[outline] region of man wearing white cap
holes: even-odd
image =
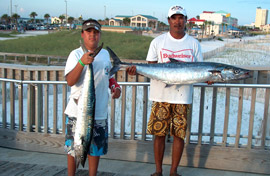
[[[162,165],[165,146],[165,137],[169,132],[173,136],[172,155],[172,163],[170,171],[170,176],[180,176],[177,173],[177,169],[180,162],[184,146],[184,142],[187,126],[187,119],[190,118],[190,109],[192,101],[193,85],[180,85],[166,86],[163,82],[155,80],[151,80],[150,89],[150,94],[149,98],[153,103],[148,124],[147,132],[155,136],[154,141],[154,151],[156,170],[151,176],[162,176]],[[170,31],[157,37],[151,42],[147,57],[148,63],[163,63],[170,62],[170,57],[181,62],[192,62],[203,61],[200,44],[197,40],[185,33],[187,18],[186,10],[180,6],[173,6],[169,9],[168,16],[168,22],[170,27]],[[131,67],[126,70],[132,75],[136,73],[136,67]]]

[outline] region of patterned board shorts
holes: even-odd
[[[189,104],[173,104],[161,102],[153,102],[152,108],[149,121],[148,123],[147,132],[150,134],[160,136],[166,136],[170,130],[171,135],[179,137],[184,140],[186,135],[187,123],[187,118],[190,118],[190,109],[191,105]]]
[[[92,156],[99,156],[104,155],[107,153],[108,149],[108,126],[107,119],[103,120],[95,120],[94,125],[93,134],[93,138],[91,141],[90,148],[88,154],[90,154]],[[75,156],[74,151],[74,136],[75,132],[76,122],[77,119],[73,117],[67,117],[66,120],[66,127],[65,146],[65,152],[70,155],[74,157]]]

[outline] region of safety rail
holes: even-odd
[[[270,127],[263,123],[269,121],[269,92],[270,84],[217,84],[209,85],[202,83],[194,85],[194,89],[199,88],[200,94],[199,98],[200,100],[199,111],[197,108],[199,115],[198,130],[192,128],[192,123],[191,119],[195,121],[195,117],[191,117],[187,134],[187,143],[192,143],[228,146],[233,144],[228,143],[227,138],[235,138],[234,147],[246,146],[249,148],[258,147],[270,149],[270,136],[267,132]],[[1,124],[2,128],[18,129],[20,131],[46,133],[54,133],[52,134],[64,133],[65,123],[65,116],[64,111],[67,101],[67,97],[68,93],[67,88],[66,81],[35,81],[0,78],[2,85],[2,99],[1,97],[2,115]],[[146,135],[147,118],[149,115],[149,109],[151,102],[147,102],[148,96],[148,90],[149,82],[118,82],[122,86],[123,92],[122,97],[118,100],[111,100],[110,105],[111,110],[110,113],[111,118],[110,125],[110,138],[130,139],[151,140],[152,136]],[[229,109],[231,87],[239,89],[239,101],[238,105],[239,107],[237,121],[237,126],[235,134],[228,133]],[[243,128],[241,121],[242,108],[243,104],[243,90],[250,87],[253,91],[251,102],[249,128],[248,134],[241,134],[241,127]],[[219,89],[225,88],[226,100],[226,108],[224,114],[224,124],[218,124],[224,126],[223,133],[215,133],[216,116],[215,112],[217,107],[216,101]],[[255,133],[253,132],[255,107],[256,89],[265,89],[265,100],[264,113],[260,129],[257,129]],[[212,89],[212,101],[211,124],[207,124],[211,126],[209,133],[203,130],[205,96],[207,87]],[[142,87],[141,93],[143,101],[141,109],[142,113],[142,119],[136,116],[136,110],[137,106],[136,101],[141,94],[137,92],[137,87]],[[139,118],[142,123],[139,130],[135,129],[135,125]],[[7,120],[7,106],[9,100],[9,107],[10,121]],[[131,107],[130,114],[127,113],[127,103],[132,103]],[[7,98],[7,82],[11,83],[10,84],[9,98]],[[52,103],[53,112],[51,118],[49,115],[50,103]],[[222,137],[222,142],[217,142],[213,141],[215,137]],[[23,91],[24,85],[27,85],[27,97]],[[246,145],[238,141],[243,139],[248,139]],[[18,100],[17,105],[17,115],[15,115],[15,100]],[[24,112],[25,108],[27,111],[27,120],[25,120]],[[117,112],[121,118],[117,121],[115,115]],[[130,119],[131,123],[128,127],[124,124]],[[60,103],[58,94],[62,94],[62,102]],[[49,85],[52,85],[53,91],[49,91]],[[22,102],[27,98],[27,103],[25,106]],[[127,102],[127,96],[130,96],[130,102]],[[52,96],[52,101],[49,101],[50,93]],[[15,89],[13,84],[17,84],[17,90]],[[50,129],[49,121],[53,122]],[[128,87],[130,87],[129,93],[126,92]],[[60,84],[62,87],[62,91],[58,87]],[[208,136],[209,140],[202,139]],[[118,123],[118,129],[116,129],[116,123]],[[193,104],[193,115],[195,110]],[[56,112],[61,109],[61,113]]]
[[[188,120],[188,126],[186,138],[186,145],[181,164],[183,166],[199,167],[269,174],[270,174],[269,164],[270,162],[270,122],[269,105],[270,84],[217,84],[209,85],[203,84],[194,84],[194,91],[192,109],[191,108],[192,116]],[[53,153],[63,153],[63,149],[65,129],[65,117],[64,112],[70,90],[65,81],[52,81],[20,80],[4,78],[0,78],[1,85],[1,92],[0,107],[2,116],[0,120],[0,146],[16,148],[33,151],[45,151]],[[122,94],[120,98],[109,102],[109,126],[110,148],[108,153],[105,158],[145,162],[153,162],[152,140],[152,136],[146,133],[147,123],[150,114],[151,104],[148,100],[149,82],[119,82],[122,88]],[[170,164],[171,150],[166,150],[164,157],[164,164]],[[256,102],[256,92],[260,92],[263,96],[265,100],[262,102]],[[167,145],[171,146],[172,137],[167,138]]]

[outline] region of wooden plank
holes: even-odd
[[[48,133],[49,115],[49,86],[50,85],[46,84],[44,86],[44,133],[46,134]],[[48,81],[49,79],[49,72],[47,71],[45,71],[44,76],[44,80]]]
[[[122,86],[122,95],[121,100],[122,98],[121,107],[121,124],[120,135],[120,139],[124,139],[125,137],[125,125],[126,109],[126,86]],[[126,82],[127,80],[127,75],[125,71],[123,71],[121,77],[122,75],[122,81]]]
[[[248,172],[270,174],[270,170],[269,166],[270,162],[270,150],[265,150],[241,148],[236,148],[206,145],[202,145],[186,144],[180,164],[181,166],[198,167],[216,169]],[[29,133],[25,132],[18,132],[14,130],[4,129],[0,128],[0,146],[22,149],[28,151],[36,151],[54,153],[65,154],[63,149],[64,139],[64,135],[54,134],[43,134],[32,132]],[[101,157],[104,158],[118,160],[145,162],[154,163],[153,145],[152,141],[128,140],[113,139],[109,138],[109,149],[108,154]],[[172,143],[166,143],[166,148],[164,156],[164,164],[171,164],[171,152]]]
[[[16,163],[9,162],[9,163],[0,166],[1,174],[2,175],[11,176],[20,175],[24,175],[22,174],[25,170],[29,169],[35,165],[28,164]]]
[[[53,134],[56,134],[57,132],[57,115],[58,105],[57,107],[58,101],[58,89],[57,89],[58,87],[55,83],[53,86]],[[54,79],[56,82],[58,78],[57,74],[58,76],[58,72],[56,71],[54,71]]]
[[[148,86],[143,86],[143,111],[142,116],[143,114],[142,121],[142,135],[141,140],[145,141],[146,139],[147,123],[147,117],[148,101]],[[147,81],[147,79],[145,76],[144,80]],[[151,112],[151,109],[150,110]]]
[[[234,147],[237,148],[239,147],[240,137],[241,131],[242,119],[243,103],[244,90],[243,88],[239,88],[239,92],[238,101],[239,99],[238,105],[238,109],[237,122],[236,135],[235,139],[235,143]],[[240,82],[243,83],[243,81]]]
[[[24,110],[23,105],[23,84],[19,84],[18,87],[18,95],[19,111],[19,131],[23,131],[23,108]],[[23,80],[24,76],[24,73],[21,69],[20,71],[20,75],[19,73],[20,79],[21,80]]]
[[[247,146],[250,150],[252,147],[253,133],[254,121],[255,111],[256,95],[256,88],[252,88],[251,99],[250,116],[249,125],[248,138],[248,142]],[[253,76],[253,83],[256,84],[258,79],[258,71],[254,71]]]
[[[32,127],[34,115],[35,110],[34,109],[34,95],[33,97],[34,93],[34,90],[32,85],[28,84],[27,89],[27,127],[26,131],[29,132],[33,131],[32,130]],[[32,72],[30,71],[28,71],[28,74],[29,80],[32,80]]]
[[[270,93],[270,89],[266,89],[265,94],[265,98],[264,113],[262,123],[262,127],[261,144],[261,148],[263,149],[265,148],[266,140],[267,126],[268,118],[270,118],[269,113],[269,105]],[[270,71],[268,71],[267,74],[267,83],[270,84]],[[268,127],[269,129],[270,127],[270,126]]]
[[[192,120],[192,116],[193,102],[190,107],[190,114],[187,120],[187,127],[186,134],[185,143],[188,144],[190,143],[191,132]],[[193,100],[193,97],[192,98]]]
[[[14,83],[10,82],[10,129],[15,129],[15,88]],[[15,70],[13,69],[10,70],[11,78],[14,79],[15,77]]]
[[[67,85],[65,84],[63,85],[62,86],[62,134],[65,134],[66,125],[65,121],[66,123],[66,116],[64,112],[65,112],[65,109],[67,105]]]
[[[41,115],[43,107],[41,103],[42,102],[41,100],[42,94],[41,90],[41,86],[42,85],[38,84],[36,85],[35,86],[35,110],[36,108],[35,113],[35,132],[40,132],[41,128],[41,119],[42,113]],[[40,79],[40,73],[39,71],[35,71],[35,77],[36,81],[39,81]]]
[[[213,88],[212,101],[212,105],[211,120],[210,135],[210,145],[214,145],[215,128],[216,113],[217,97],[217,87],[215,87]]]
[[[64,171],[62,170],[66,170],[66,167],[55,166],[43,165],[34,165],[28,169],[25,169],[21,174],[25,175],[26,176],[38,176],[36,175],[43,176],[49,176],[58,175],[58,173]],[[21,163],[16,163],[19,164]]]
[[[113,138],[115,137],[115,99],[111,99],[111,116],[110,131],[110,137]]]
[[[205,92],[205,87],[203,87],[201,88],[200,101],[200,106],[199,115],[199,119],[198,134],[198,145],[201,145],[202,144],[202,140],[203,126],[203,120],[204,108]]]
[[[7,112],[6,114],[7,109],[6,107],[7,99],[6,92],[7,94],[6,89],[6,82],[2,81],[2,127],[5,128],[7,127]],[[5,79],[7,76],[7,71],[4,67],[2,70],[2,75]]]
[[[226,97],[225,110],[224,125],[223,133],[222,146],[225,147],[226,147],[227,143],[228,129],[229,117],[230,101],[230,94],[231,90],[230,88],[226,88]]]
[[[136,106],[137,90],[137,86],[132,86],[132,102],[131,117],[131,140],[135,140],[135,133],[136,117]],[[137,76],[133,76],[132,78],[134,78],[129,80],[130,81],[137,82]]]

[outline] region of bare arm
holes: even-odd
[[[84,67],[85,66],[83,66],[78,62],[73,70],[68,73],[65,78],[66,78],[67,84],[70,86],[72,86],[76,84],[80,77],[82,71]],[[81,60],[83,64],[87,65],[93,62],[94,60],[94,58],[90,56],[89,57],[90,52],[85,53],[83,56],[82,56],[80,60]]]

